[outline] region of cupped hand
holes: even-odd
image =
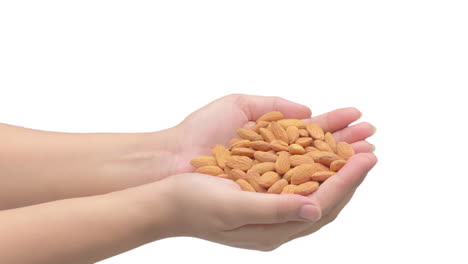
[[[231,246],[261,250],[269,250],[273,244],[281,243],[289,239],[292,234],[279,228],[266,232],[270,226],[280,226],[286,223],[300,223],[317,221],[320,217],[320,210],[315,202],[307,197],[290,194],[277,195],[273,194],[248,192],[242,191],[236,183],[230,180],[197,173],[188,173],[171,176],[155,183],[162,198],[158,199],[158,206],[164,213],[166,220],[163,229],[170,236],[191,236]],[[149,190],[154,195],[154,191]],[[152,187],[149,185],[144,188]]]
[[[211,150],[217,143],[227,146],[230,139],[237,137],[236,132],[238,128],[251,126],[255,120],[265,113],[272,111],[280,111],[287,118],[303,119],[317,123],[326,131],[333,133],[337,140],[351,143],[356,152],[372,152],[373,146],[364,140],[373,134],[375,129],[371,124],[364,122],[348,127],[348,125],[360,118],[361,114],[357,109],[351,107],[335,110],[328,113],[311,118],[311,110],[306,106],[289,101],[279,97],[270,97],[236,94],[223,97],[205,106],[188,116],[175,130],[177,160],[174,164],[174,174],[195,171],[190,164],[190,160],[201,155],[211,155]]]

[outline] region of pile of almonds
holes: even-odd
[[[354,154],[353,148],[346,142],[336,142],[332,134],[328,132],[324,133],[321,127],[314,123],[310,123],[297,119],[284,119],[281,112],[274,111],[265,114],[258,119],[255,125],[249,128],[241,128],[236,131],[240,138],[233,138],[228,149],[218,143],[212,150],[213,156],[201,156],[191,160],[191,165],[197,168],[196,172],[233,180],[240,185],[241,189],[247,191],[279,194],[284,193],[292,193],[302,195],[309,195],[318,189],[320,184],[332,176],[346,164],[346,160]]]

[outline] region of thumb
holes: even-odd
[[[321,210],[318,204],[308,197],[292,194],[271,194],[247,192],[240,192],[238,195],[234,196],[233,203],[235,222],[239,223],[239,225],[252,224],[267,224],[282,223],[292,221],[318,221],[321,217]]]

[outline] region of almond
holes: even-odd
[[[289,147],[289,152],[294,155],[294,154],[298,154],[301,155],[305,153],[305,151],[303,147],[301,145],[297,144],[291,144]]]
[[[197,168],[195,172],[198,173],[206,174],[216,176],[224,173],[224,172],[220,167],[216,166],[205,166]]]
[[[281,192],[281,194],[294,194],[295,192],[296,185],[291,184],[286,186],[285,186]]]
[[[241,128],[237,130],[237,133],[241,138],[246,139],[251,141],[262,140],[264,139],[259,135],[259,134],[252,130],[243,128]]]
[[[275,163],[271,162],[263,162],[254,165],[247,171],[250,172],[255,172],[262,175],[267,172],[270,171],[274,171],[275,169]]]
[[[303,196],[308,195],[314,192],[318,189],[319,185],[319,183],[315,181],[310,181],[296,186],[294,189],[294,194],[303,195]]]
[[[216,160],[214,157],[210,156],[200,156],[191,160],[190,163],[192,166],[197,168],[205,166],[216,166],[217,164]]]
[[[226,159],[230,156],[230,152],[222,145],[218,144],[212,149],[212,153],[216,160],[218,165],[220,168],[224,168],[225,166]]]
[[[302,164],[290,170],[285,174],[284,173],[283,179],[285,179],[292,183],[293,183],[293,176],[294,178],[294,182],[304,182],[307,180],[309,180],[310,176],[314,173],[319,171],[328,170],[324,165],[316,163],[312,164]]]
[[[257,151],[254,153],[254,157],[257,161],[264,162],[276,162],[278,156],[275,154],[267,152],[261,151]]]
[[[314,147],[310,146],[306,146],[308,147],[305,147],[306,153],[314,151],[320,151]]]
[[[331,163],[330,166],[330,170],[336,172],[340,170],[347,162],[344,160],[343,160],[339,159],[341,160],[336,160]]]
[[[317,148],[319,150],[329,152],[334,152],[331,148],[325,141],[319,140],[315,140],[314,143],[315,148]]]
[[[283,119],[283,114],[281,112],[277,111],[274,111],[266,113],[258,118],[256,122],[265,121],[269,122],[274,121],[280,120]]]
[[[229,174],[223,174],[225,173],[217,175],[217,177],[228,179],[232,179],[227,175]]]
[[[309,137],[309,134],[307,130],[302,128],[300,130],[299,128],[299,133],[300,137]]]
[[[274,122],[271,122],[271,130],[276,139],[280,140],[287,143],[288,142],[289,142],[288,136],[286,130],[280,125],[276,122],[272,121]]]
[[[314,123],[310,123],[306,125],[306,128],[309,133],[313,139],[319,140],[323,140],[324,138],[324,132],[321,127]]]
[[[314,151],[304,154],[313,158],[315,162],[319,162],[319,159],[324,156],[328,156],[337,157],[339,160],[339,156],[331,152],[319,151]]]
[[[246,173],[244,171],[237,169],[232,169],[229,174],[230,178],[234,179],[232,180],[242,179],[246,180],[247,178]]]
[[[270,123],[265,121],[261,121],[255,124],[252,127],[248,128],[256,132],[257,133],[259,133],[260,128],[264,128],[268,126],[269,124]]]
[[[233,138],[229,141],[229,145],[231,146],[236,143],[240,141],[242,139],[237,138]]]
[[[346,160],[350,158],[351,156],[355,154],[354,150],[351,145],[345,142],[339,142],[337,145],[337,154]]]
[[[274,140],[276,139],[272,132],[269,130],[265,128],[260,128],[260,134],[264,140],[265,141],[270,143]]]
[[[224,170],[223,168],[224,174],[230,175],[230,173],[232,169],[230,167],[226,166],[225,166]]]
[[[281,179],[276,182],[269,188],[267,192],[269,193],[276,194],[280,194],[284,188],[285,187],[288,185],[288,181],[284,179]]]
[[[246,177],[247,175],[247,182],[254,188],[256,192],[266,192],[266,189],[259,184],[260,180],[260,174],[254,171],[248,171]]]
[[[246,147],[246,148],[250,147],[251,141],[249,140],[240,140],[232,144],[231,145],[231,149],[235,148]]]
[[[270,143],[263,141],[253,141],[252,143],[251,141],[250,147],[254,149],[255,150],[266,151],[271,150],[271,146]]]
[[[270,144],[272,149],[276,151],[289,151],[288,144],[280,140],[273,140]]]
[[[230,167],[230,168],[237,169],[244,171],[246,171],[252,167],[253,166],[253,162],[249,157],[243,156],[230,156],[226,161],[226,165]]]
[[[292,167],[295,167],[304,164],[313,164],[315,163],[312,157],[305,155],[293,155],[289,157],[290,161]]]
[[[271,171],[263,174],[260,178],[259,183],[262,187],[267,188],[271,187],[272,185],[281,179],[281,177],[275,172]]]
[[[281,153],[278,157],[275,164],[275,168],[277,173],[281,174],[285,174],[290,168],[290,164],[289,155]]]
[[[310,137],[304,137],[297,139],[295,142],[295,143],[300,145],[304,147],[308,147],[308,146],[312,145],[313,141],[314,140]]]
[[[299,137],[299,129],[295,126],[288,126],[286,130],[287,135],[290,144],[294,143]]]
[[[246,180],[242,179],[239,179],[235,181],[241,188],[244,192],[245,191],[255,192],[255,190]]]
[[[330,132],[326,132],[324,137],[324,141],[329,145],[332,150],[332,151],[336,153],[336,142],[334,137]]]
[[[281,126],[285,128],[291,126],[295,126],[299,128],[305,128],[306,126],[306,122],[302,120],[296,119],[282,119],[277,121]]]
[[[330,166],[332,162],[336,161],[337,160],[341,159],[340,157],[335,154],[331,155],[324,155],[320,157],[319,156],[318,163],[324,164],[322,165]]]
[[[336,172],[330,171],[320,171],[315,173],[309,178],[314,181],[318,181],[322,182],[326,180],[330,177],[336,174]]]
[[[231,150],[231,154],[234,155],[245,156],[249,157],[253,157],[255,150],[248,148],[235,148]]]

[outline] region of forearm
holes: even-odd
[[[151,182],[171,173],[173,166],[175,153],[171,129],[153,133],[136,133],[120,134],[106,133],[86,134],[60,133],[41,131],[0,124],[0,209],[7,209],[61,199],[101,194]]]
[[[38,205],[3,211],[0,212],[0,258],[3,263],[15,264],[40,263],[92,263],[126,251],[149,242],[169,236],[166,226],[168,222],[164,206],[164,197],[161,197],[158,187],[152,183],[153,198],[136,188],[104,195],[70,199],[46,203]],[[153,199],[161,201],[157,203],[148,200]]]

